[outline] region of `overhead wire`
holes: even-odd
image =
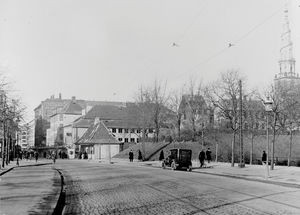
[[[205,64],[209,62],[215,58],[222,54],[226,51],[233,46],[235,46],[246,38],[260,27],[280,12],[282,11],[282,5],[281,7],[263,20],[253,27],[248,31],[236,40],[233,42],[226,45],[228,46],[226,46],[215,53],[211,55],[199,63],[197,64],[187,71],[179,74],[172,79],[175,79],[181,77],[181,76],[191,72],[198,68],[200,66]]]

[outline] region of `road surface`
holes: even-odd
[[[66,205],[64,211],[65,214],[177,214],[237,214],[241,215],[246,214],[300,214],[300,190],[296,188],[291,188],[275,185],[257,182],[203,174],[194,172],[164,170],[159,168],[155,168],[144,166],[139,166],[134,163],[130,164],[105,164],[88,162],[87,160],[72,160],[67,161],[59,161],[55,166],[63,172],[66,182]]]

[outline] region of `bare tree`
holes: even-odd
[[[182,90],[178,91],[174,90],[176,91],[171,92],[168,104],[168,106],[173,112],[175,116],[175,120],[174,127],[177,131],[177,138],[179,142],[181,138],[181,129],[182,115],[182,111],[180,107],[182,104],[182,100],[183,92]]]
[[[234,70],[229,71],[221,74],[221,78],[218,80],[208,85],[205,90],[205,95],[209,102],[213,104],[217,109],[217,114],[222,118],[229,121],[229,125],[232,131],[232,143],[231,162],[231,166],[234,167],[234,162],[236,135],[238,128],[238,108],[239,86],[239,80],[245,80],[241,76],[238,71]]]
[[[140,87],[140,89],[136,100],[138,104],[140,111],[142,115],[143,121],[142,123],[144,127],[146,126],[150,127],[150,126],[155,128],[155,141],[157,142],[159,138],[160,130],[161,126],[165,123],[167,112],[166,103],[167,105],[168,97],[166,93],[166,86],[167,86],[166,82],[162,85],[161,81],[155,80],[153,86],[147,87]]]
[[[272,107],[273,115],[273,122],[272,127],[273,133],[272,148],[271,165],[271,169],[274,169],[275,139],[275,134],[280,130],[283,132],[288,132],[290,136],[289,146],[288,161],[288,165],[290,165],[291,159],[292,147],[293,135],[293,131],[299,128],[299,124],[300,116],[299,112],[300,110],[300,99],[299,95],[300,91],[299,88],[294,86],[292,84],[288,85],[283,85],[271,86],[269,94],[272,100],[273,104],[273,109]]]
[[[192,134],[192,141],[196,141],[196,136],[199,126],[200,128],[201,126],[202,132],[204,128],[204,124],[208,121],[207,109],[208,109],[206,102],[204,98],[204,93],[201,80],[197,85],[195,79],[191,78],[188,87],[187,94],[183,96],[183,102],[185,106],[184,111],[184,115],[185,114],[191,128]]]

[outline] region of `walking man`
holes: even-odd
[[[211,152],[209,147],[206,152],[206,157],[209,164],[211,160]]]
[[[203,150],[203,148],[199,154],[200,167],[201,169],[204,164],[205,156],[205,152]]]
[[[38,160],[39,155],[37,151],[36,151],[34,155],[35,157],[36,163]]]
[[[133,162],[133,158],[134,156],[132,149],[129,153],[129,158],[130,162]]]
[[[263,151],[262,158],[262,163],[263,165],[266,164],[267,159],[267,155],[265,151]]]

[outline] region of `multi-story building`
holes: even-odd
[[[73,124],[73,131],[72,133],[75,144],[79,146],[81,152],[87,152],[91,158],[101,159],[107,157],[104,149],[107,145],[112,144],[112,156],[123,150],[123,144],[128,142],[135,143],[139,143],[142,137],[154,138],[154,126],[147,126],[143,124],[143,120],[137,105],[132,103],[127,103],[120,106],[102,105],[95,106],[84,116],[77,120]],[[105,147],[100,146],[98,145],[105,145]],[[97,138],[94,138],[96,134]]]
[[[68,134],[72,132],[72,129],[69,129],[70,125],[78,118],[81,116],[83,107],[79,105],[75,99],[66,104],[65,106],[60,112],[53,114],[50,118],[50,127],[47,131],[46,145],[49,146],[59,145],[63,145],[65,144],[65,140],[68,136]]]
[[[81,106],[82,109],[87,110],[87,109],[96,105],[118,105],[122,104],[121,102],[101,101],[78,100],[77,101],[74,95],[71,99],[62,99],[62,97],[60,93],[58,98],[55,98],[54,95],[41,102],[39,106],[34,109],[36,125],[38,126],[35,130],[37,135],[39,135],[35,137],[36,143],[35,141],[35,146],[45,146],[44,141],[47,144],[46,136],[48,136],[48,143],[53,143],[54,140],[50,138],[54,138],[53,133],[51,129],[47,131],[51,133],[47,133],[46,129],[49,129],[50,122],[50,118],[55,115],[58,115],[55,117],[59,117],[59,114],[63,111],[64,107],[72,101],[76,100],[76,103]],[[59,121],[57,120],[55,119],[55,121]]]
[[[21,147],[23,150],[34,146],[34,120],[33,120],[29,122],[21,126],[20,125],[20,130],[18,132],[18,143]]]

